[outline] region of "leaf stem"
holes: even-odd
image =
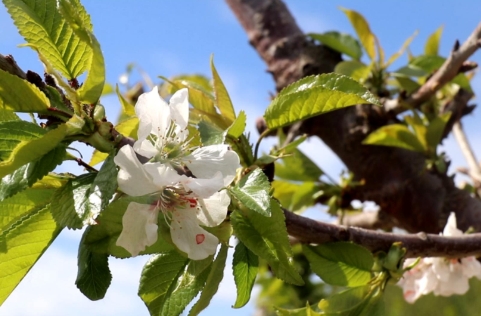
[[[273,130],[271,130],[267,128],[259,137],[258,141],[256,143],[254,153],[254,161],[256,161],[258,157],[258,152],[260,144],[260,143],[264,137],[265,137]]]

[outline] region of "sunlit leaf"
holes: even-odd
[[[236,285],[237,293],[236,301],[233,307],[238,308],[243,307],[250,300],[252,289],[254,285],[257,274],[259,262],[258,256],[253,253],[240,241],[236,246],[233,258],[233,268],[234,280]]]
[[[291,154],[291,155],[283,157],[279,162],[276,162],[275,175],[280,178],[289,180],[298,181],[318,181],[319,179],[324,173],[313,161],[299,150],[298,149],[294,149]]]
[[[356,244],[345,242],[337,242],[333,243],[328,243],[316,246],[303,246],[303,250],[311,265],[312,270],[327,283],[333,285],[354,287],[367,284],[371,278],[371,270],[374,263],[372,254],[366,249]]]
[[[261,169],[257,168],[245,176],[234,186],[230,192],[244,205],[249,209],[265,216],[271,216],[271,205],[269,193],[270,189],[270,183],[266,176]]]
[[[370,59],[374,61],[376,57],[376,40],[374,35],[371,31],[369,25],[363,16],[356,11],[343,8],[340,9],[346,14],[349,19],[357,34],[359,38],[361,43]]]
[[[417,36],[418,32],[419,31],[415,31],[403,44],[400,50],[391,56],[388,60],[384,66],[385,67],[387,68],[390,65],[401,56],[404,52],[409,46],[414,38]]]
[[[439,49],[440,40],[442,35],[443,29],[443,25],[441,25],[436,31],[431,34],[425,44],[424,51],[426,56],[427,55],[438,55]]]
[[[320,42],[334,50],[347,55],[351,57],[356,60],[360,60],[362,56],[362,50],[359,41],[350,35],[341,33],[334,31],[331,31],[320,34],[314,33],[310,33],[307,35]]]
[[[290,85],[282,90],[271,103],[264,114],[268,127],[272,129],[282,127],[304,119],[349,106],[357,104],[375,104],[380,105],[379,100],[363,86],[354,80],[348,77],[333,73],[306,77]]]
[[[365,81],[369,76],[371,72],[371,67],[366,65],[363,63],[356,60],[352,60],[348,61],[343,61],[337,64],[334,71],[337,73],[348,76],[361,83]]]
[[[390,125],[384,126],[372,132],[363,142],[363,144],[371,145],[375,145],[390,146],[402,148],[409,150],[421,152],[425,152],[426,149],[416,136],[404,125],[400,124],[394,124]]]
[[[427,128],[426,138],[428,146],[434,149],[440,144],[446,126],[451,116],[451,112],[447,112],[436,117],[430,122]]]
[[[233,105],[230,98],[226,88],[217,71],[214,65],[213,57],[212,55],[210,64],[213,77],[213,85],[216,105],[219,109],[227,124],[232,124],[236,117]]]

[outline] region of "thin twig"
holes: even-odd
[[[80,158],[76,158],[75,160],[78,164],[78,165],[83,167],[87,170],[91,172],[98,172],[98,170],[91,166]]]
[[[402,112],[409,107],[416,108],[431,97],[443,86],[461,72],[465,70],[463,66],[465,62],[481,45],[481,23],[480,23],[465,42],[459,47],[456,46],[443,64],[419,89],[407,98],[403,100],[389,100],[384,103],[384,109],[388,112],[392,112],[397,114]]]

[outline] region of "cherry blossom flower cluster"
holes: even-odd
[[[239,166],[239,156],[226,145],[212,145],[198,148],[190,146],[188,135],[189,106],[187,89],[178,90],[171,98],[168,104],[160,96],[156,86],[152,91],[141,95],[135,107],[136,114],[139,119],[138,138],[133,147],[123,146],[113,160],[119,168],[118,181],[120,190],[131,196],[151,196],[151,204],[130,203],[122,219],[123,229],[116,243],[135,256],[157,241],[158,237],[158,222],[160,213],[170,227],[172,242],[192,260],[201,260],[215,253],[219,242],[218,238],[203,228],[217,226],[223,222],[227,215],[230,198],[224,188],[232,182]],[[150,160],[143,165],[138,159],[138,154]]]
[[[481,264],[474,256],[458,259],[439,258],[433,257],[423,258],[412,268],[404,273],[403,277],[397,284],[402,287],[405,300],[410,303],[414,303],[420,296],[432,293],[437,296],[450,296],[454,294],[463,295],[469,290],[469,278],[476,277],[481,280]],[[462,236],[463,232],[457,228],[455,213],[451,213],[443,232],[442,235],[447,236]],[[404,261],[404,269],[415,264],[416,260],[411,258]]]

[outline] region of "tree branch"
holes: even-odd
[[[397,114],[403,111],[407,108],[416,108],[433,96],[440,88],[450,81],[461,72],[466,71],[465,63],[470,56],[475,53],[475,51],[481,47],[481,22],[464,43],[459,47],[459,42],[457,42],[453,50],[442,66],[415,92],[406,99],[401,101],[397,100],[388,100],[384,105],[386,112],[390,111]],[[471,64],[467,69],[473,69]]]

